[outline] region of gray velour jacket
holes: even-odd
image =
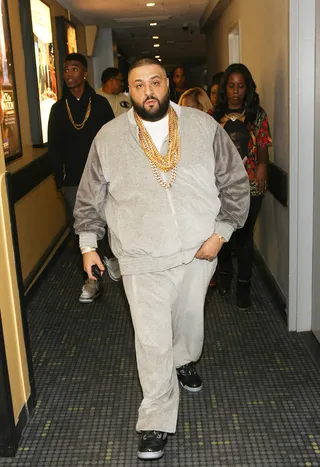
[[[250,201],[248,177],[240,156],[229,136],[212,117],[196,109],[171,104],[178,116],[181,150],[181,158],[178,164],[176,180],[170,189],[163,188],[156,180],[138,138],[138,128],[134,119],[133,109],[103,126],[94,139],[78,190],[74,212],[76,233],[80,236],[80,246],[97,246],[97,240],[103,239],[107,225],[109,230],[111,247],[119,262],[122,275],[136,274],[160,271],[191,262],[204,241],[216,232],[228,240],[235,229],[241,228],[246,221]],[[167,138],[161,147],[161,155],[166,155],[168,144]]]

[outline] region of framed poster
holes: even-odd
[[[64,82],[64,62],[65,58],[69,53],[73,53],[78,51],[76,31],[76,28],[74,24],[66,19],[62,16],[57,16],[56,21],[57,41],[59,53],[59,67],[60,73],[61,89],[63,88]]]
[[[74,25],[70,22],[66,20],[65,21],[65,33],[67,49],[67,53],[72,53],[77,52],[77,44],[76,29]]]
[[[22,149],[18,114],[13,62],[8,15],[6,0],[0,0],[0,122],[5,160],[9,162],[22,155]]]
[[[30,0],[32,25],[37,82],[40,114],[42,143],[47,143],[48,139],[48,122],[52,105],[57,101],[57,88],[53,42],[53,38],[50,7],[41,0]]]

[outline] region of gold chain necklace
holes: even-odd
[[[85,116],[83,122],[79,124],[76,124],[73,119],[72,115],[68,102],[67,98],[66,101],[66,106],[68,114],[68,116],[72,124],[76,130],[80,130],[83,129],[84,126],[90,115],[91,111],[91,98],[89,98],[89,101]]]
[[[243,122],[245,119],[245,109],[242,113],[232,112],[234,113],[225,114],[223,118],[226,121],[230,120],[234,122],[234,121],[239,120]]]
[[[178,117],[172,107],[169,108],[169,142],[167,154],[166,156],[161,156],[148,132],[144,126],[141,118],[135,111],[134,115],[139,131],[139,139],[141,146],[149,160],[153,174],[159,184],[165,188],[170,188],[174,183],[176,176],[176,171],[177,165],[180,159],[180,144],[178,124]],[[159,174],[158,170],[166,173],[171,171],[170,179],[167,183]]]

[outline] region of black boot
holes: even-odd
[[[247,310],[252,304],[250,297],[250,295],[251,281],[238,279],[237,284],[236,295],[237,301],[237,305],[240,310]]]
[[[229,292],[231,287],[232,275],[232,274],[225,272],[219,272],[217,280],[217,285],[218,291],[221,296],[226,296]]]

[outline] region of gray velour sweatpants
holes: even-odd
[[[199,359],[203,348],[204,328],[203,312],[206,292],[217,263],[216,259],[212,262],[195,259],[192,262],[161,272],[123,276],[123,282],[130,307],[135,334],[135,345],[138,371],[143,394],[143,399],[139,409],[138,421],[136,427],[137,431],[146,430],[156,430],[172,433],[176,431],[179,401],[179,389],[176,368]]]

